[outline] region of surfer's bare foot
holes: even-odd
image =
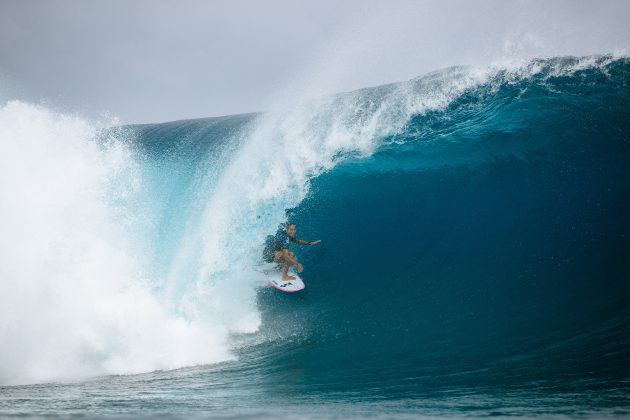
[[[294,276],[284,275],[283,275],[282,279],[285,281],[294,280],[295,278]]]

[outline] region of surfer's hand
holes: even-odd
[[[317,244],[321,242],[321,240],[318,240],[314,241],[310,242],[309,246],[310,244],[311,246]]]
[[[301,263],[297,263],[297,269],[298,273],[301,273],[303,269],[303,267]]]

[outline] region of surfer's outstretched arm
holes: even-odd
[[[296,239],[295,242],[296,243],[300,245],[314,245],[320,242],[321,242],[321,240],[311,241],[307,241],[299,239]]]

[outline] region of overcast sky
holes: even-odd
[[[266,110],[277,95],[299,95],[301,89],[328,93],[403,80],[443,67],[458,64],[483,66],[494,61],[538,56],[604,53],[627,53],[630,49],[630,0],[493,1],[489,0],[434,1],[298,0],[251,1],[75,0],[0,0],[0,101],[11,99],[43,102],[59,110],[78,113],[91,119],[110,114],[126,122],[156,122]]]

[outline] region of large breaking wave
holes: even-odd
[[[382,366],[414,365],[420,368],[467,355],[481,365],[490,350],[503,357],[523,355],[513,344],[536,336],[509,333],[541,329],[549,347],[567,339],[568,333],[552,339],[580,314],[593,314],[628,297],[626,260],[628,245],[629,82],[630,66],[626,58],[601,57],[539,59],[510,68],[449,68],[405,82],[297,102],[258,114],[123,127],[106,128],[34,105],[11,101],[0,110],[1,253],[0,314],[0,383],[9,384],[64,380],[106,374],[124,374],[233,360],[244,336],[262,344],[286,335],[268,322],[274,316],[300,315],[300,334],[318,345],[313,378],[362,355],[362,369],[380,369],[379,378],[389,378]],[[300,223],[301,234],[324,241],[319,249],[302,250],[308,286],[298,307],[259,290],[262,282],[254,270],[264,238],[289,216]],[[507,344],[492,348],[480,344],[491,339]],[[620,343],[615,357],[625,358],[627,345]]]

